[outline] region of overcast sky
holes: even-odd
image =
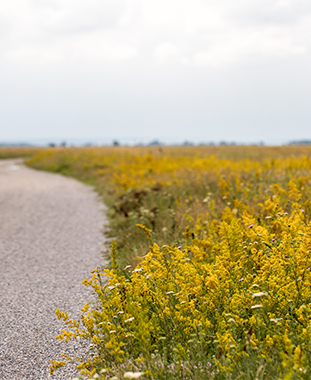
[[[51,139],[113,140],[145,142],[156,139],[166,142],[181,142],[187,140],[196,142],[221,141],[282,143],[295,139],[311,139],[311,0],[85,0],[2,0],[0,10],[0,141]]]

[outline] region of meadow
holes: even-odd
[[[84,285],[92,287],[97,299],[97,304],[86,304],[82,310],[81,321],[71,320],[66,311],[56,310],[58,318],[63,320],[64,330],[57,338],[66,341],[81,338],[90,343],[90,353],[88,358],[52,358],[51,373],[70,361],[75,361],[84,377],[114,380],[128,378],[156,379],[311,379],[311,269],[311,148],[304,146],[272,147],[205,146],[199,147],[159,147],[61,148],[45,149],[31,155],[27,162],[30,167],[71,176],[94,186],[108,206],[109,228],[107,234],[113,238],[110,250],[111,264],[109,268],[95,268],[90,278],[84,280]]]

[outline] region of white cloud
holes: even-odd
[[[90,62],[121,61],[126,60],[134,57],[138,54],[138,50],[135,47],[122,42],[115,38],[111,38],[104,33],[100,32],[95,33],[89,33],[82,36],[76,40],[73,48],[78,59]]]
[[[154,52],[154,56],[159,63],[166,63],[173,64],[186,63],[186,59],[183,55],[181,51],[177,46],[173,44],[168,42],[165,42],[160,44],[155,48]]]
[[[40,1],[34,0],[28,1],[12,0],[2,7],[0,16],[7,24],[7,35],[0,40],[3,56],[9,60],[24,56],[28,61],[32,58],[35,65],[46,60],[69,60],[77,56],[88,56],[88,61],[101,59],[114,60],[126,59],[136,54],[136,49],[130,46],[118,36],[118,23],[122,16],[124,0],[102,1],[97,0],[85,1],[60,0]],[[106,37],[102,35],[106,32]]]
[[[274,121],[288,122],[289,118],[282,119],[284,112],[290,109],[293,94],[296,107],[292,112],[292,119],[301,114],[308,121],[311,116],[309,108],[300,109],[310,97],[311,31],[311,0],[170,0],[2,0],[0,12],[0,67],[1,71],[0,96],[6,105],[7,117],[2,115],[0,125],[14,125],[11,117],[15,114],[17,98],[22,105],[27,92],[27,106],[16,123],[23,119],[35,127],[38,114],[36,104],[45,98],[34,95],[46,92],[46,98],[42,107],[40,125],[44,125],[44,110],[49,110],[50,103],[56,107],[49,121],[53,126],[58,123],[65,129],[66,125],[88,119],[91,114],[95,124],[109,115],[112,126],[126,124],[132,119],[132,127],[145,131],[145,125],[153,125],[156,133],[161,126],[166,133],[168,122],[177,126],[195,119],[198,124],[206,126],[214,122],[225,126],[235,119],[237,125],[249,123],[259,119],[263,108],[268,107],[267,98],[275,107]],[[247,119],[239,119],[247,102],[249,102]],[[253,108],[252,101],[255,91],[257,108]],[[57,107],[62,109],[63,116],[58,118]],[[227,112],[223,112],[223,102],[227,104]],[[34,88],[34,83],[37,89],[32,93],[28,90]],[[269,115],[274,112],[271,107]]]
[[[15,63],[21,63],[24,65],[29,63],[44,64],[42,65],[49,64],[53,64],[57,63],[62,62],[62,56],[58,52],[51,49],[31,47],[27,48],[28,47],[22,47],[22,48],[10,51],[6,54],[6,58]]]
[[[117,27],[120,19],[125,9],[124,8],[125,1],[121,0],[104,0],[106,1],[97,0],[83,1],[63,0],[53,3],[58,6],[52,7],[42,7],[38,13],[39,20],[44,20],[44,24],[45,28],[58,33],[82,33],[97,29],[113,29]]]
[[[300,55],[308,53],[305,45],[295,43],[291,37],[284,34],[274,27],[261,30],[253,30],[227,33],[217,39],[217,43],[213,43],[208,50],[200,50],[194,54],[194,63],[198,65],[208,65],[217,67],[221,66],[234,64],[240,62],[247,63],[252,60],[265,60],[282,58],[293,55]]]
[[[239,0],[235,1],[223,0],[204,2],[200,0],[159,0],[155,2],[147,2],[143,0],[28,0],[5,0],[0,15],[4,26],[0,40],[2,54],[7,58],[24,55],[35,60],[38,56],[67,61],[78,56],[86,58],[86,62],[105,62],[126,60],[135,57],[147,61],[154,60],[163,64],[182,64],[191,62],[195,65],[227,66],[233,63],[246,62],[252,57],[269,58],[306,53],[310,45],[311,23],[310,25],[311,5],[305,0]],[[38,53],[42,48],[42,54]]]

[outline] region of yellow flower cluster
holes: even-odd
[[[307,222],[304,211],[298,203],[293,204],[293,212],[289,216],[280,206],[276,197],[262,205],[266,218],[261,220],[243,210],[240,219],[229,208],[225,209],[222,220],[203,224],[201,219],[195,227],[189,227],[185,233],[185,244],[181,247],[153,244],[133,272],[121,274],[118,269],[103,270],[109,282],[103,287],[100,270],[94,271],[92,279],[84,282],[88,286],[92,286],[97,295],[101,307],[90,311],[85,307],[83,318],[84,330],[79,334],[92,339],[97,348],[96,355],[84,368],[84,374],[92,374],[98,369],[132,358],[149,358],[154,352],[164,355],[167,361],[183,362],[195,355],[201,361],[208,356],[218,371],[233,372],[237,365],[250,356],[269,361],[271,357],[280,356],[280,372],[295,373],[300,379],[310,375],[308,354],[311,348],[311,329],[310,325],[311,305],[311,223]],[[58,313],[71,328],[79,329],[74,320],[69,324],[66,313]],[[66,341],[70,333],[64,332],[61,337]],[[77,332],[69,337],[78,336]]]
[[[112,193],[111,212],[118,223],[114,230],[118,246],[127,251],[130,265],[122,269],[114,242],[111,251],[111,269],[93,271],[92,278],[84,281],[84,285],[93,287],[98,305],[91,307],[88,303],[82,311],[81,322],[71,321],[66,312],[57,311],[58,316],[68,326],[58,338],[66,341],[80,337],[91,341],[92,351],[88,360],[81,361],[79,368],[84,375],[105,379],[123,378],[125,373],[139,373],[142,378],[161,379],[311,379],[311,221],[311,161],[308,148],[228,148],[106,149],[58,150],[40,153],[29,160],[30,165],[74,176],[96,184],[99,189],[106,188]],[[51,371],[64,364],[53,361]],[[140,243],[145,233],[145,244]]]

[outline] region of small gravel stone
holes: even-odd
[[[50,378],[49,371],[50,359],[62,360],[62,352],[74,357],[83,353],[86,349],[77,341],[64,343],[54,339],[64,327],[63,322],[58,320],[55,314],[56,308],[68,311],[70,317],[79,319],[80,310],[91,297],[91,292],[80,283],[89,276],[91,271],[104,263],[102,253],[104,240],[103,227],[106,222],[104,214],[104,207],[91,188],[75,180],[58,175],[33,170],[24,166],[21,160],[1,160],[0,165],[0,380],[46,379]],[[52,378],[69,380],[76,376],[77,372],[74,366],[66,366],[56,371]]]

